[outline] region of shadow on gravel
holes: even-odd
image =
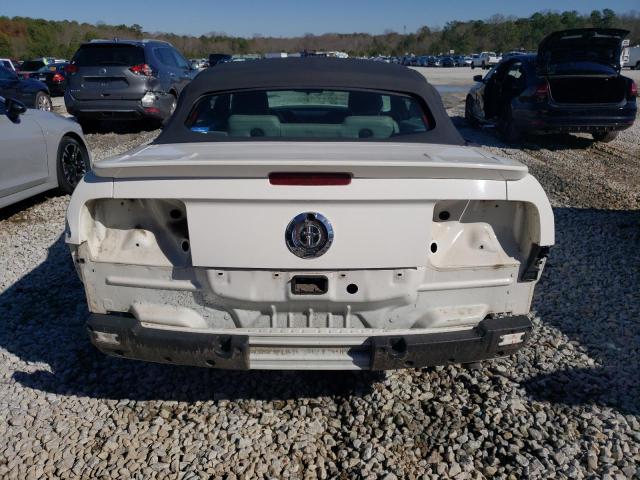
[[[75,272],[63,239],[59,238],[51,248],[46,260],[0,295],[0,346],[24,362],[18,366],[11,357],[2,359],[13,372],[13,379],[26,387],[61,394],[115,399],[158,400],[250,399],[284,400],[304,397],[366,395],[385,375],[377,373],[319,372],[237,372],[151,364],[108,357],[93,349],[84,330],[87,309],[83,290]],[[545,272],[536,292],[534,306],[545,324],[557,328],[571,340],[571,349],[558,337],[556,345],[535,346],[550,356],[537,365],[539,373],[522,384],[533,399],[571,404],[596,404],[610,406],[624,413],[640,413],[640,248],[640,211],[613,211],[566,209],[556,209],[557,245],[553,249]],[[573,348],[583,348],[596,363],[595,368],[567,368],[574,356]]]
[[[48,199],[59,196],[61,195],[57,189],[51,189],[53,190],[46,191],[0,209],[0,221],[10,219],[9,221],[17,223],[22,222],[24,218],[20,213],[27,210],[31,207],[46,201]]]
[[[492,127],[475,128],[470,126],[463,116],[459,115],[451,116],[452,121],[465,140],[470,144],[493,147],[504,148],[515,148],[531,150],[547,150],[552,151],[575,150],[583,150],[588,148],[595,142],[589,137],[585,137],[564,133],[529,136],[525,136],[517,143],[509,144],[499,138],[497,130]]]
[[[160,121],[144,120],[119,121],[109,120],[104,120],[88,126],[86,124],[83,128],[83,134],[105,134],[109,133],[124,134],[131,134],[152,131],[162,127]]]
[[[76,274],[62,235],[50,248],[47,259],[0,295],[0,346],[29,365],[12,366],[13,379],[26,387],[52,393],[113,399],[150,400],[173,400],[184,401],[238,399],[283,400],[310,397],[364,395],[370,393],[375,382],[384,378],[380,373],[359,374],[350,372],[310,372],[230,371],[154,364],[109,357],[96,350],[90,343],[84,328],[87,312],[83,288]],[[4,365],[10,365],[12,360],[3,355]]]
[[[640,211],[613,211],[556,208],[556,245],[552,251],[541,281],[537,287],[533,306],[544,323],[557,328],[571,340],[571,346],[560,340],[551,347],[556,349],[557,363],[561,363],[566,352],[570,357],[575,346],[583,347],[596,364],[593,368],[572,368],[560,367],[544,371],[525,382],[523,386],[533,398],[568,404],[595,404],[613,407],[623,413],[640,414]]]

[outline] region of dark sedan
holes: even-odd
[[[451,68],[456,66],[455,60],[451,57],[443,57],[440,62],[441,67]]]
[[[637,108],[637,86],[632,79],[620,75],[620,57],[622,40],[629,32],[622,29],[593,29],[568,30],[552,33],[541,42],[537,55],[518,55],[503,60],[489,71],[485,77],[475,76],[476,85],[472,87],[466,99],[465,116],[470,125],[486,123],[495,125],[507,141],[516,141],[524,133],[587,132],[597,141],[609,142],[615,139],[619,131],[630,127],[635,120]]]
[[[48,88],[45,84],[32,78],[24,79],[19,78],[16,72],[0,66],[0,96],[9,99],[14,99],[23,103],[28,107],[51,112],[52,104]]]
[[[64,95],[67,82],[65,68],[69,63],[54,63],[43,67],[36,73],[32,74],[32,78],[36,79],[46,84],[52,96],[60,96]]]
[[[22,63],[19,68],[18,73],[19,76],[24,79],[30,78],[30,76],[37,72],[42,68],[46,66],[46,62],[42,60],[27,60]]]

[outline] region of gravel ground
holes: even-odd
[[[0,478],[30,479],[51,478],[383,478],[472,478],[598,478],[614,480],[640,478],[640,292],[640,213],[638,209],[639,150],[638,124],[608,146],[594,145],[576,136],[527,141],[520,146],[503,145],[490,130],[469,130],[460,116],[462,93],[451,93],[444,99],[462,134],[490,151],[514,157],[527,164],[545,187],[556,209],[557,241],[533,302],[538,315],[532,343],[514,357],[483,363],[480,369],[469,370],[454,366],[383,373],[232,372],[147,364],[103,356],[91,347],[83,329],[87,306],[61,235],[68,197],[47,194],[0,211]],[[158,132],[90,134],[86,136],[96,160],[152,139]],[[464,83],[468,71],[447,78],[437,71],[441,85]]]

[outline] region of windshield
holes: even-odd
[[[78,66],[132,66],[146,63],[145,60],[144,49],[140,47],[132,45],[104,44],[93,44],[89,45],[83,45],[76,54],[73,61]]]
[[[409,96],[369,91],[314,89],[297,89],[293,90],[256,90],[208,95],[198,101],[188,118],[186,126],[192,131],[221,140],[227,137],[294,139],[359,139],[380,140],[426,132],[434,126],[431,115],[417,100]]]

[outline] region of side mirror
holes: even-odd
[[[473,81],[478,82],[482,82],[483,80],[483,76],[481,75],[474,75],[473,77]]]
[[[19,116],[26,112],[27,108],[24,104],[16,100],[10,98],[5,100],[6,115],[13,121],[17,120]]]

